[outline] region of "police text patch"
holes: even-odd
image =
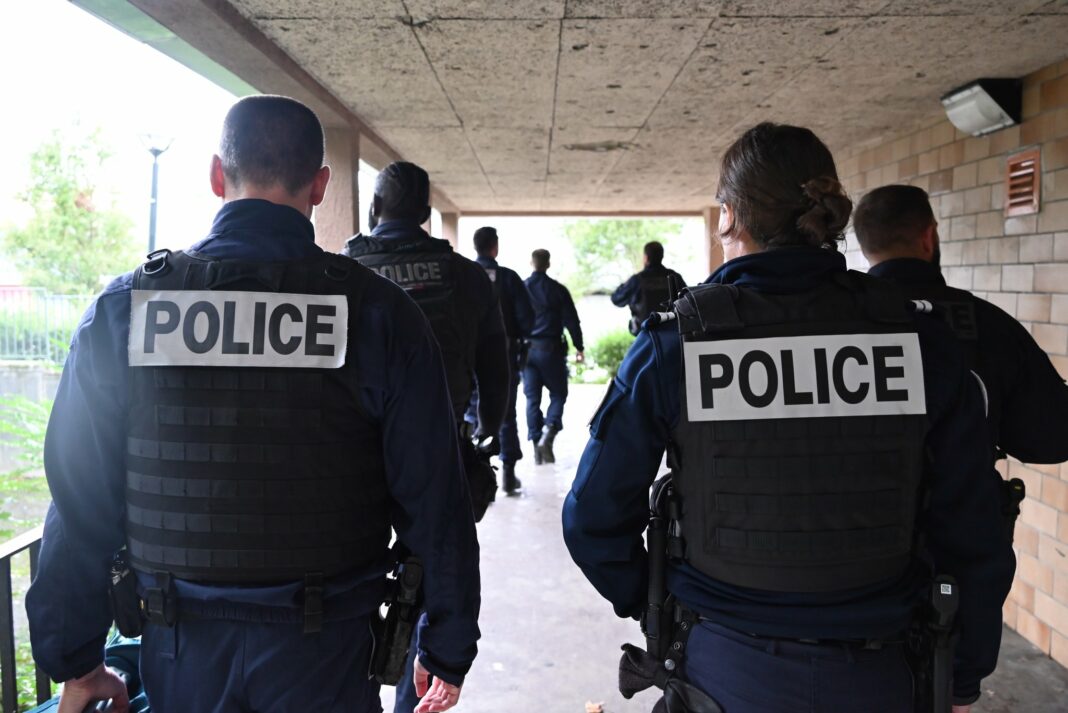
[[[348,321],[348,303],[345,295],[318,295],[230,291],[161,291],[133,290],[128,353],[130,366],[204,366],[314,368],[339,368],[345,363]]]
[[[692,342],[684,343],[685,380],[688,418],[692,421],[925,414],[926,408],[921,356],[917,334],[912,333],[829,335]]]

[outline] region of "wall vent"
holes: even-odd
[[[1041,181],[1040,152],[1037,148],[1009,156],[1006,174],[1005,216],[1009,217],[1037,213],[1040,208],[1040,187]]]

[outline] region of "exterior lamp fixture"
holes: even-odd
[[[169,149],[174,139],[171,137],[150,133],[139,136],[144,147],[153,155],[151,191],[148,253],[155,252],[156,234],[158,186],[158,160],[160,155]]]
[[[949,120],[957,129],[974,136],[981,136],[1019,123],[1021,114],[1022,96],[1022,82],[1018,79],[978,79],[948,92],[941,99]]]

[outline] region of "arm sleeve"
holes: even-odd
[[[474,284],[480,288],[476,301],[483,309],[477,328],[477,341],[474,366],[479,394],[478,413],[480,434],[497,434],[501,427],[507,402],[510,379],[507,339],[498,298],[483,270],[476,265],[472,274]]]
[[[108,568],[113,555],[124,545],[126,421],[126,377],[129,294],[104,294],[89,310],[75,333],[61,379],[46,434],[44,456],[46,475],[53,500],[47,514],[37,576],[27,594],[26,603],[34,658],[46,673],[59,682],[82,676],[103,662],[103,648],[112,620],[107,591]]]
[[[610,298],[613,304],[618,307],[624,307],[628,306],[633,295],[637,280],[637,276],[631,276],[614,291]]]
[[[528,338],[533,330],[535,315],[531,301],[524,282],[516,275],[514,279],[514,283],[512,287],[513,293],[513,304],[515,312],[516,323],[519,328],[521,337]]]
[[[679,273],[673,271],[676,279],[678,288],[681,289],[687,287],[687,285],[682,275]]]
[[[422,560],[424,571],[425,615],[419,626],[419,656],[431,674],[458,686],[476,657],[480,600],[479,550],[471,506],[459,450],[452,408],[439,349],[426,321],[414,303],[404,297],[395,313],[396,324],[410,326],[393,330],[394,345],[389,360],[389,387],[384,402],[383,435],[387,476],[394,503],[393,524],[399,539]]]
[[[990,443],[983,412],[982,397],[975,381],[965,369],[955,344],[948,339],[934,351],[958,355],[951,369],[929,368],[925,358],[925,379],[929,392],[936,389],[948,394],[943,411],[934,415],[927,441],[931,463],[930,505],[924,519],[927,545],[934,562],[936,573],[952,575],[958,583],[960,595],[957,619],[959,635],[954,666],[954,698],[961,703],[977,699],[981,680],[996,667],[1002,628],[1002,606],[1011,586],[1015,568],[1014,553],[1001,525],[999,486],[1001,478],[992,467],[993,455],[988,447],[976,445]]]
[[[643,331],[632,346],[591,423],[591,436],[582,455],[574,482],[564,502],[562,517],[564,538],[572,558],[599,593],[611,602],[619,617],[635,617],[640,614],[646,598],[647,558],[643,535],[647,525],[649,487],[657,475],[667,440],[668,428],[657,380],[657,348],[649,333]]]
[[[1025,329],[1014,319],[1004,314],[1004,320],[1012,336],[1002,348],[1012,350],[1013,360],[1018,364],[1015,382],[1006,386],[999,427],[999,446],[1012,456],[1024,462],[1052,464],[1068,460],[1068,386],[1045,353]]]
[[[584,351],[584,342],[580,322],[575,305],[569,292],[566,287],[561,286],[563,303],[562,308],[562,317],[563,325],[568,331],[570,335],[572,343],[577,351]]]

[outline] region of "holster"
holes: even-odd
[[[490,504],[494,502],[498,487],[495,469],[490,463],[490,456],[479,452],[470,439],[461,437],[460,445],[475,522],[479,522],[484,516]]]
[[[135,638],[141,635],[143,630],[143,617],[141,609],[141,600],[137,591],[137,578],[127,561],[124,550],[120,550],[114,556],[109,572],[109,600],[115,625],[122,635],[129,638]]]
[[[415,628],[419,618],[422,601],[421,585],[424,572],[420,561],[416,556],[406,555],[397,563],[391,583],[390,593],[386,601],[387,613],[384,619],[378,618],[375,624],[376,643],[372,663],[372,673],[379,684],[395,686],[403,676]]]

